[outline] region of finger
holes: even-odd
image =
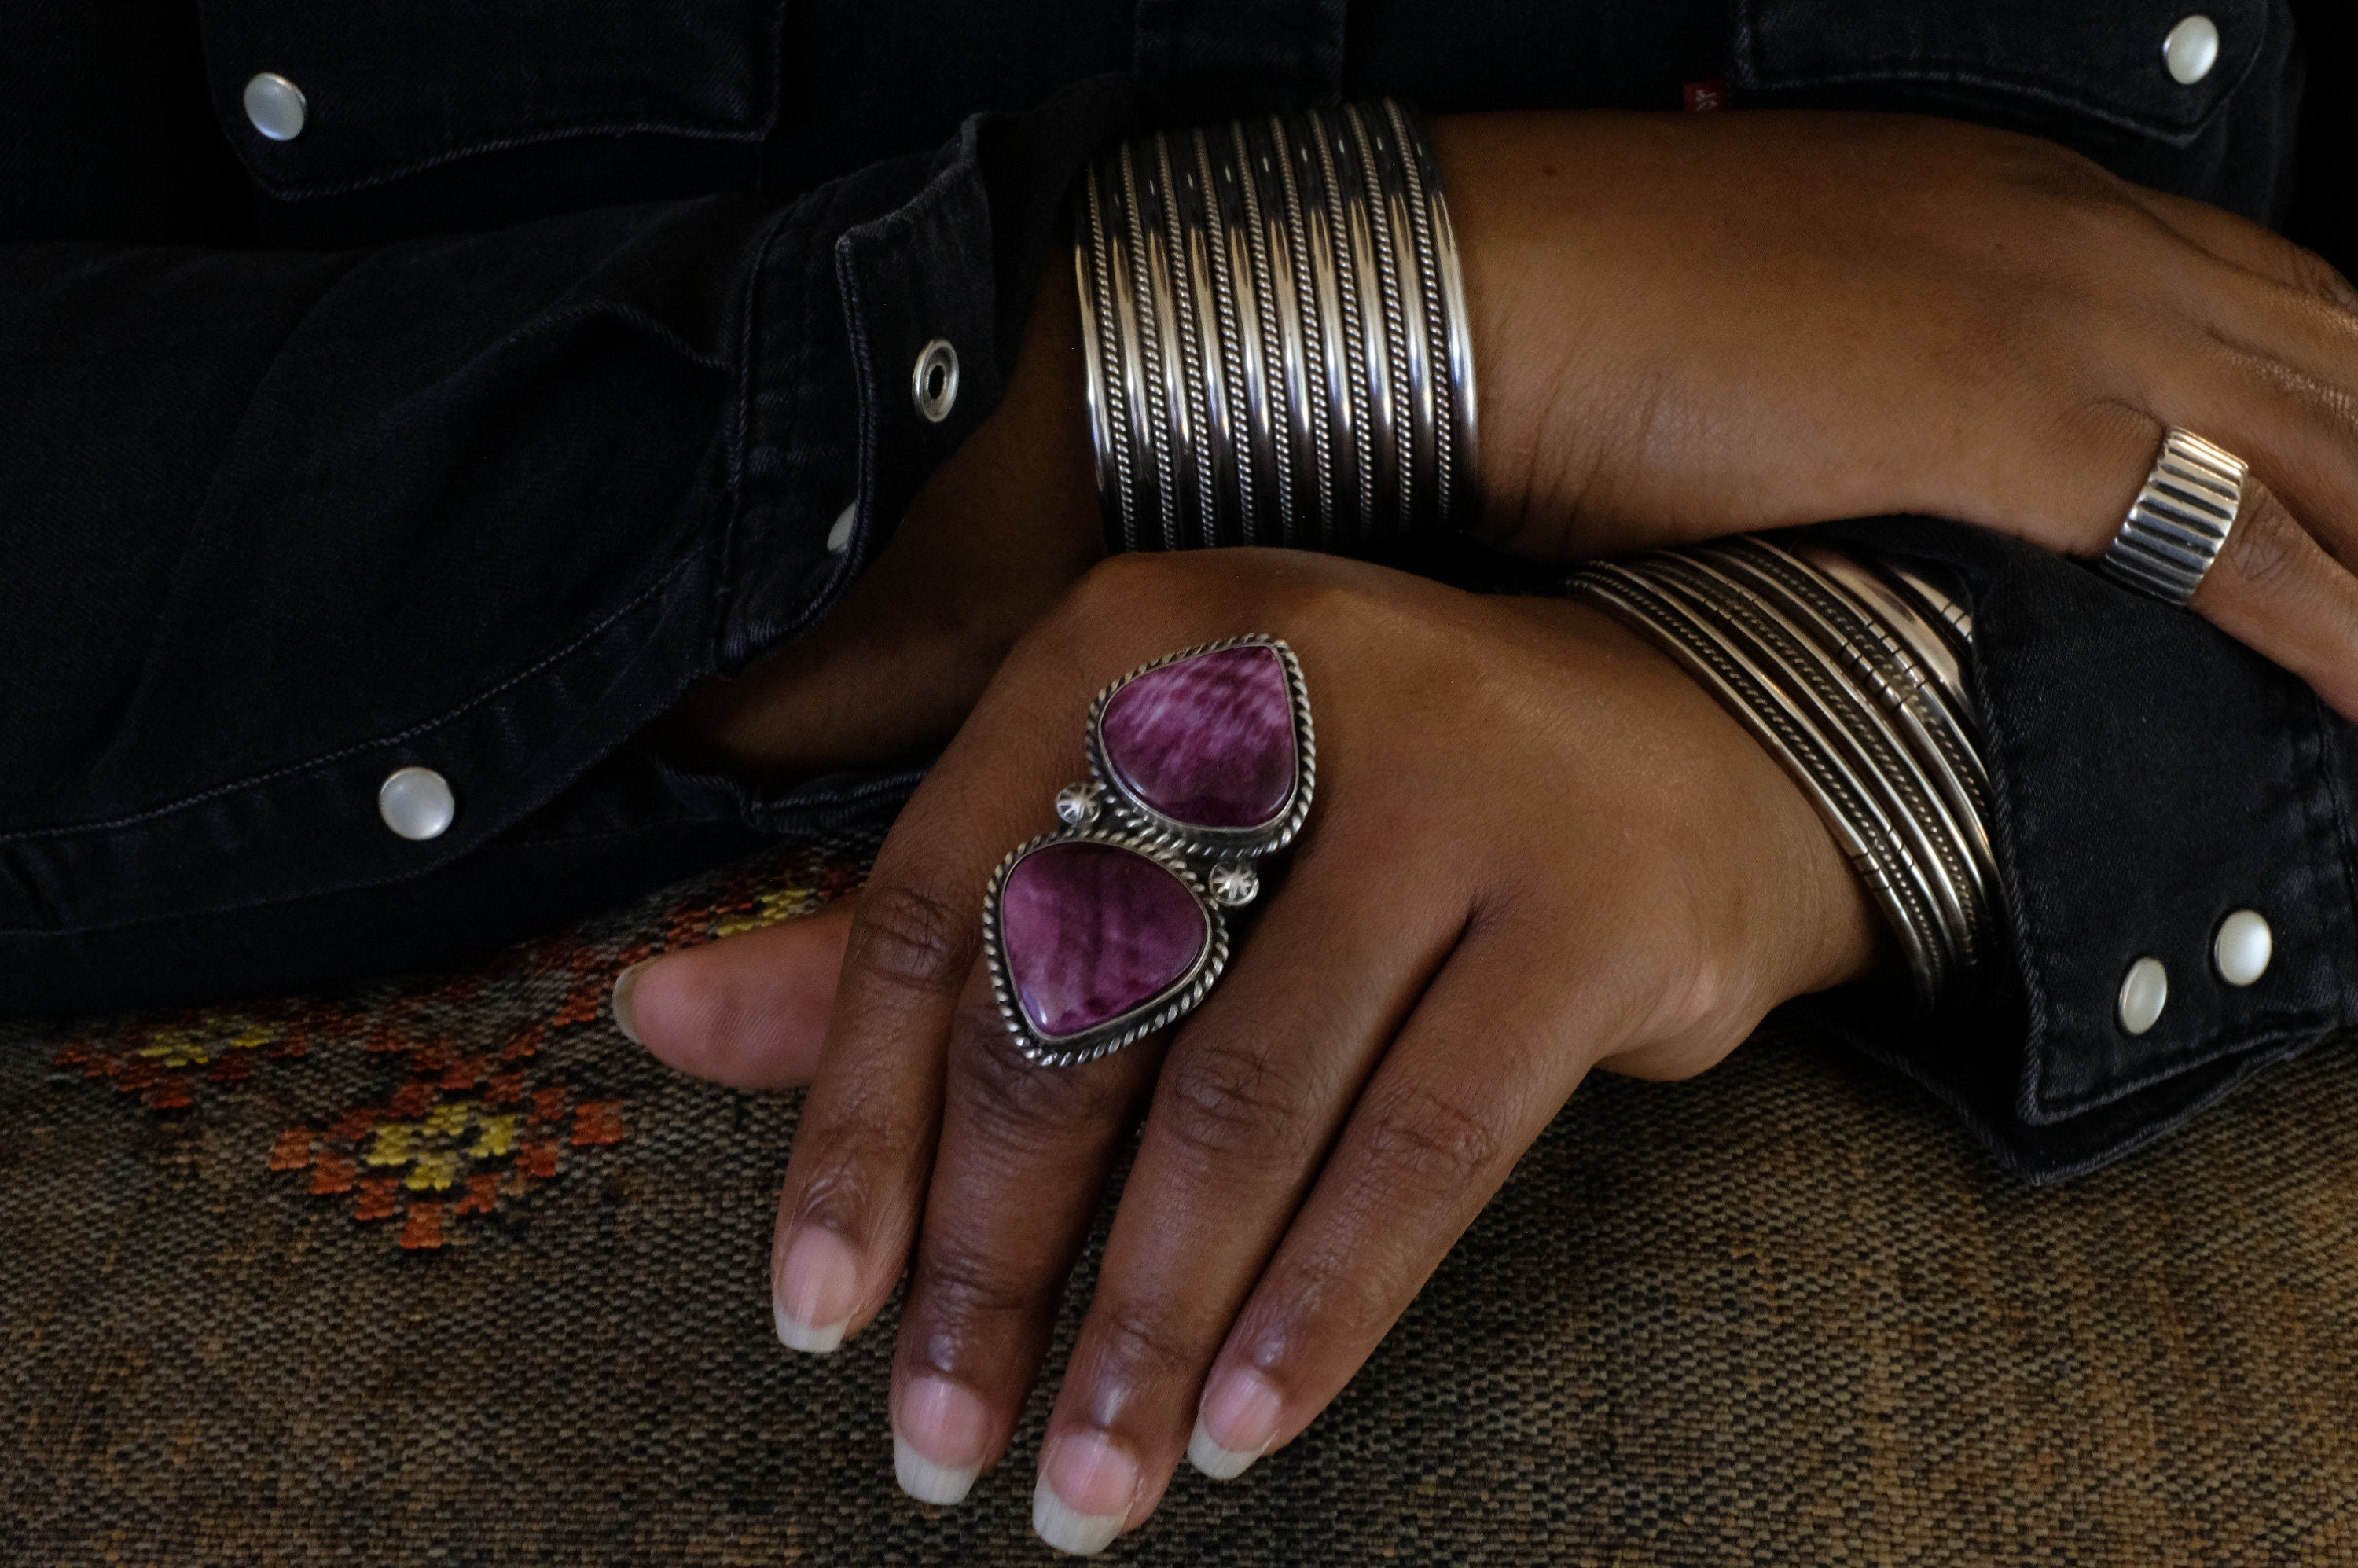
[[[2295,520],[2344,566],[2358,565],[2358,318],[2352,318],[2350,353],[2340,382],[2322,380],[2279,353],[2223,343],[2199,368],[2200,384],[2186,385],[2170,395],[2171,421],[2196,431],[2245,460]]]
[[[2165,362],[2180,370],[2176,384],[2158,398],[2168,416],[2247,460],[2312,535],[2345,564],[2358,565],[2358,289],[2320,256],[2251,221],[2198,201],[2142,191],[2162,219],[2216,260],[2197,266],[2184,303],[2216,341],[2217,352],[2173,347]]]
[[[2358,288],[2322,256],[2253,221],[2205,202],[2145,188],[2131,187],[2133,198],[2151,214],[2187,241],[2218,258],[2344,311],[2358,312]]]
[[[780,1339],[792,1348],[826,1353],[867,1323],[891,1295],[914,1238],[937,1130],[945,1053],[955,1009],[979,957],[982,892],[1000,854],[1051,821],[1045,806],[1062,777],[1076,776],[1083,762],[1068,721],[1055,734],[1044,716],[1077,710],[1081,701],[1027,702],[994,689],[903,811],[880,854],[852,919],[823,1054],[795,1138],[773,1249],[773,1298]]]
[[[2221,552],[2188,607],[2305,682],[2340,713],[2358,718],[2358,580],[2322,548],[2254,470],[2245,480],[2239,514]],[[2058,486],[2061,506],[2077,519],[2067,526],[2071,552],[2093,561],[2109,547],[2160,450],[2165,431],[2160,420],[2123,405],[2107,403],[2090,406],[2070,433],[2082,455],[2075,470]]]
[[[1183,1029],[1165,1061],[1099,1272],[1096,1293],[1047,1426],[1039,1476],[1051,1545],[1086,1551],[1143,1521],[1186,1448],[1205,1372],[1301,1201],[1362,1085],[1462,932],[1469,890],[1450,885],[1450,868],[1403,868],[1382,824],[1360,817],[1304,852],[1220,989]],[[1406,909],[1396,892],[1403,877],[1420,888]],[[1389,865],[1386,881],[1378,884],[1366,868]],[[1109,1472],[1127,1484],[1104,1486]]]
[[[2241,509],[2219,557],[2190,601],[2190,608],[2309,684],[2337,712],[2358,720],[2358,580],[2319,545],[2263,483],[2247,478]]]
[[[935,1505],[960,1502],[977,1476],[1002,1454],[1043,1358],[1064,1283],[1082,1244],[1133,1108],[1151,1084],[1161,1053],[1152,1041],[1074,1067],[1045,1067],[1026,1059],[1002,1019],[987,973],[977,968],[953,1022],[939,1145],[902,1315],[892,1396],[896,1472],[905,1491]]]
[[[1563,946],[1469,940],[1434,982],[1362,1095],[1318,1182],[1246,1304],[1206,1378],[1192,1453],[1208,1474],[1228,1476],[1297,1434],[1340,1392],[1598,1056],[1615,1049],[1635,1026],[1643,988],[1604,978],[1614,966],[1600,965],[1560,987],[1535,987],[1534,951],[1563,968]]]
[[[817,1065],[857,898],[847,894],[810,914],[634,965],[617,977],[612,994],[614,1021],[624,1034],[675,1069],[724,1087],[754,1091],[795,1087],[809,1083]]]

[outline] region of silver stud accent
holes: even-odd
[[[959,367],[957,351],[948,341],[936,338],[925,345],[916,362],[912,382],[913,398],[917,413],[929,423],[939,423],[948,416],[955,406],[958,391]]]
[[[2172,79],[2180,85],[2193,85],[2207,77],[2219,57],[2221,38],[2216,24],[2207,15],[2194,14],[2183,17],[2167,34],[2164,44],[2165,64]]]
[[[291,80],[275,72],[261,72],[251,78],[243,89],[242,104],[253,127],[264,137],[277,142],[291,141],[302,134],[308,119],[308,102],[304,93]]]
[[[849,546],[856,527],[858,504],[856,500],[846,505],[832,524],[826,540],[826,549],[832,554],[840,554]]]
[[[1226,906],[1238,907],[1249,903],[1257,897],[1260,888],[1258,874],[1249,865],[1233,862],[1223,862],[1214,867],[1209,874],[1208,886],[1214,900]]]
[[[1094,785],[1075,783],[1065,787],[1055,798],[1055,808],[1059,820],[1068,827],[1084,827],[1095,822],[1101,812]]]
[[[431,840],[447,831],[455,818],[455,796],[447,780],[438,772],[418,765],[398,769],[385,779],[378,793],[379,812],[386,826],[399,837],[415,841]]]
[[[2267,920],[2255,910],[2244,909],[2233,912],[2222,922],[2214,938],[2213,959],[2219,977],[2230,986],[2249,987],[2264,976],[2273,957],[2273,934]]]
[[[2164,1011],[2168,1000],[2169,979],[2166,968],[2159,959],[2149,956],[2138,958],[2129,968],[2122,982],[2117,1003],[2118,1022],[2125,1032],[2133,1036],[2142,1035],[2152,1028]]]

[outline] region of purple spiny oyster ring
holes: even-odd
[[[1260,890],[1254,861],[1290,844],[1305,821],[1315,783],[1312,719],[1300,664],[1283,641],[1254,634],[1201,645],[1147,664],[1108,687],[1092,704],[1087,734],[1091,779],[1061,791],[1055,806],[1064,826],[1011,851],[993,873],[985,904],[986,951],[1000,1011],[1025,1057],[1044,1066],[1074,1065],[1105,1056],[1173,1022],[1196,1006],[1223,972],[1230,950],[1225,911],[1249,903]]]

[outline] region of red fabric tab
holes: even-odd
[[[1685,83],[1682,88],[1684,108],[1692,113],[1715,111],[1728,107],[1729,94],[1726,80],[1722,77]]]

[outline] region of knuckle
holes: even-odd
[[[1056,631],[1087,639],[1101,629],[1118,628],[1134,617],[1138,603],[1166,596],[1176,579],[1193,571],[1195,565],[1184,557],[1152,552],[1127,552],[1110,556],[1088,568],[1061,600],[1054,620]]]
[[[1474,1183],[1492,1168],[1506,1142],[1488,1117],[1425,1085],[1412,1084],[1393,1088],[1371,1108],[1364,1140],[1378,1168],[1429,1192],[1454,1190]]]
[[[2340,270],[2315,251],[2286,240],[2285,243],[2290,254],[2290,268],[2298,285],[2310,294],[2344,311],[2358,311],[2358,290]]]
[[[1198,602],[1215,603],[1238,625],[1297,627],[1304,618],[1325,622],[1363,612],[1370,592],[1368,568],[1333,557],[1268,551],[1130,552],[1107,557],[1083,575],[1034,634],[1042,651],[1137,641],[1143,606],[1157,620],[1172,606]]]
[[[925,990],[945,990],[962,984],[975,959],[979,937],[979,927],[969,910],[936,892],[903,881],[871,886],[862,895],[849,941],[846,963],[850,969],[881,974],[906,987]]]
[[[929,1234],[928,1243],[910,1286],[911,1314],[923,1319],[936,1336],[944,1334],[955,1344],[961,1330],[1025,1314],[1037,1306],[1053,1284],[1028,1280],[996,1258],[959,1242],[939,1242]]]
[[[1105,1083],[1105,1075],[1087,1070],[1060,1071],[1042,1067],[1026,1057],[993,1005],[979,1001],[963,1010],[957,1029],[960,1046],[953,1052],[954,1071],[952,1089],[959,1110],[983,1137],[1010,1151],[1035,1150],[1070,1135],[1070,1131],[1119,1109]]]
[[[807,1119],[796,1137],[797,1149],[816,1150],[791,1208],[799,1216],[821,1217],[849,1233],[863,1228],[869,1217],[889,1206],[888,1197],[925,1153],[919,1141],[925,1130],[895,1107],[865,1097],[829,1108],[823,1123]]]
[[[1234,1044],[1205,1043],[1168,1066],[1157,1092],[1156,1117],[1164,1134],[1196,1162],[1217,1167],[1290,1151],[1301,1142],[1303,1113],[1299,1094],[1263,1054]]]
[[[1139,1303],[1126,1302],[1108,1307],[1101,1306],[1089,1328],[1096,1375],[1120,1382],[1133,1383],[1183,1378],[1195,1372],[1206,1354],[1185,1341],[1169,1317]]]
[[[2255,484],[2244,511],[2228,535],[2226,553],[2236,575],[2250,586],[2267,591],[2284,587],[2308,557],[2302,547],[2307,542],[2297,523],[2270,492]]]

